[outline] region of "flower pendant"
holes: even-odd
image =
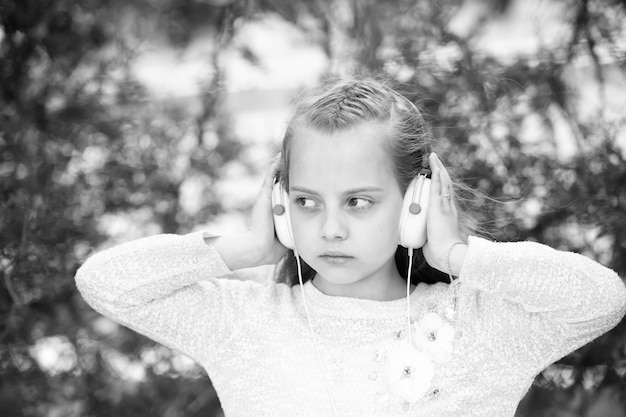
[[[393,342],[388,343],[382,354],[377,353],[377,361],[383,361],[387,383],[390,392],[408,402],[413,403],[424,397],[429,390],[435,373],[436,366],[450,361],[452,357],[455,329],[449,321],[443,319],[435,312],[427,312],[422,319],[412,324],[411,339],[398,339]]]
[[[449,322],[442,320],[438,314],[433,312],[429,312],[419,321],[415,324],[414,341],[416,347],[425,353],[437,363],[446,363],[450,361],[452,357],[453,345],[455,333],[455,329]]]
[[[411,345],[406,341],[399,341],[390,345],[386,351],[386,357],[385,376],[387,380],[388,386],[391,392],[407,401],[412,403],[423,397],[429,389],[434,374],[435,368],[433,361],[425,354]]]

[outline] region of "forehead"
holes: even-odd
[[[350,129],[334,133],[327,133],[308,127],[301,128],[293,134],[290,152],[289,175],[291,185],[299,185],[315,188],[319,190],[334,188],[349,188],[368,185],[377,185],[383,187],[388,187],[397,183],[394,173],[393,164],[388,144],[389,136],[389,129],[384,123],[370,122],[358,125]]]

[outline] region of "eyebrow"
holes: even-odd
[[[366,186],[347,190],[342,194],[346,195],[350,195],[355,194],[372,192],[377,193],[383,192],[384,188],[376,186]],[[290,192],[301,192],[317,196],[320,194],[312,190],[305,187],[295,186],[290,186],[289,189]]]

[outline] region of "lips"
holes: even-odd
[[[355,258],[342,252],[332,251],[322,253],[319,257],[327,263],[337,265],[346,263]]]

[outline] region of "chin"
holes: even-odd
[[[330,270],[327,268],[322,267],[322,268],[315,269],[317,273],[326,283],[334,285],[342,286],[351,285],[356,283],[362,280],[361,275],[354,272],[349,269],[340,269]]]

